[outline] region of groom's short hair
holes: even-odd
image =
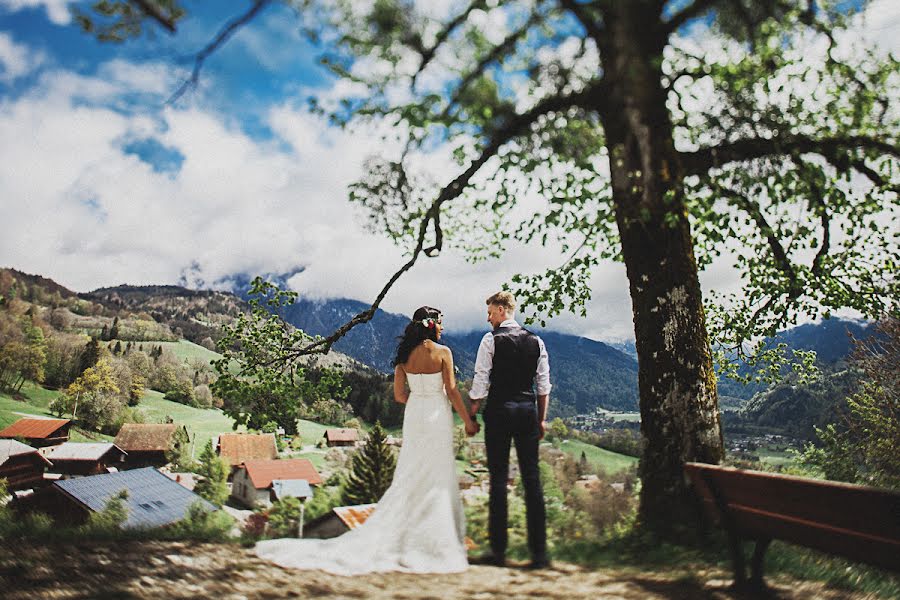
[[[490,296],[486,301],[486,305],[494,305],[502,307],[508,312],[514,311],[516,307],[516,302],[514,297],[509,291],[500,291]]]

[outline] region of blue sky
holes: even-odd
[[[276,1],[206,61],[198,87],[172,106],[165,101],[188,75],[192,57],[227,20],[247,9],[249,2],[188,1],[189,14],[174,37],[159,29],[124,44],[103,44],[80,32],[68,17],[68,0],[0,0],[0,214],[5,234],[0,240],[0,264],[49,277],[79,292],[115,284],[175,283],[183,278],[195,286],[226,279],[237,273],[301,272],[291,280],[297,290],[312,297],[347,297],[369,301],[404,260],[401,252],[382,237],[366,231],[362,217],[346,202],[346,186],[363,173],[366,156],[395,151],[381,140],[378,127],[349,132],[334,128],[306,111],[310,94],[332,99],[348,92],[318,65],[319,50],[304,38],[295,12]],[[442,306],[451,329],[481,328],[483,299],[515,273],[557,264],[559,256],[539,247],[512,248],[503,260],[471,265],[452,253],[422,262],[387,297],[384,308],[405,314],[422,304]],[[550,323],[558,329],[614,340],[632,338],[630,305],[623,266],[605,263],[594,273],[588,319],[565,316]],[[896,51],[900,30],[900,11],[892,0],[875,0],[866,23],[867,42]],[[438,182],[456,173],[452,162],[439,151],[428,157]],[[725,266],[705,274],[704,286],[735,286],[734,274]]]

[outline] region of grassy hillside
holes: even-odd
[[[589,463],[595,467],[603,469],[603,471],[609,474],[617,473],[630,467],[638,462],[637,458],[620,454],[603,449],[577,440],[569,439],[561,442],[560,449],[573,456],[577,460],[580,458],[583,451]]]
[[[23,400],[16,400],[6,393],[0,391],[0,429],[4,428],[20,419],[28,416],[47,417],[55,417],[48,409],[49,404],[60,392],[53,390],[48,390],[31,382],[27,382],[23,385],[22,392]],[[70,440],[77,442],[112,441],[113,437],[94,432],[84,432],[76,427],[70,430]]]
[[[141,400],[139,407],[145,414],[148,422],[164,422],[168,416],[176,423],[186,425],[189,431],[194,438],[194,457],[198,457],[208,440],[222,433],[228,433],[234,431],[232,427],[233,420],[217,409],[206,409],[196,408],[162,399],[164,394],[153,390],[146,390],[145,394]]]
[[[186,362],[192,359],[199,359],[208,362],[221,358],[221,355],[204,347],[183,339],[176,342],[148,342],[152,345],[159,345],[165,350],[172,352],[176,357]]]

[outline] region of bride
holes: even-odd
[[[387,571],[430,573],[460,572],[468,566],[464,542],[465,522],[458,487],[453,448],[453,418],[450,404],[464,422],[467,435],[474,435],[480,429],[468,413],[457,388],[451,350],[437,343],[443,330],[440,310],[425,306],[416,310],[400,339],[395,358],[394,399],[406,405],[402,432],[403,440],[392,483],[365,524],[337,538],[321,540],[287,538],[263,541],[256,545],[256,555],[285,567],[322,570],[342,575]]]

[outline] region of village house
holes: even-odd
[[[359,433],[357,429],[351,428],[334,428],[325,430],[324,437],[328,447],[343,446],[356,447],[359,443]]]
[[[33,488],[42,484],[45,469],[53,465],[36,449],[17,440],[0,440],[0,479],[7,480],[7,488],[9,492]]]
[[[303,538],[309,538],[325,539],[339,536],[363,524],[374,511],[378,504],[366,504],[362,505],[337,507],[306,524],[303,529]]]
[[[216,453],[231,466],[230,479],[234,474],[241,464],[249,460],[275,460],[278,456],[275,434],[270,433],[256,434],[220,434],[215,445]]]
[[[282,459],[280,460],[255,460],[245,461],[236,471],[233,478],[231,495],[245,505],[251,508],[258,506],[270,506],[274,499],[273,481],[287,482],[304,480],[311,486],[317,486],[322,484],[323,480],[311,462],[306,459]],[[281,486],[301,485],[280,483]]]
[[[143,424],[127,423],[122,426],[114,441],[115,445],[126,453],[125,468],[135,468],[149,466],[161,467],[171,462],[174,455],[185,450],[189,443],[189,437],[185,427],[174,423],[162,424]]]
[[[152,467],[76,478],[57,481],[40,493],[35,494],[16,508],[21,511],[38,511],[50,515],[59,525],[72,526],[86,522],[90,514],[102,511],[111,499],[125,495],[124,502],[127,508],[127,517],[121,525],[123,529],[135,529],[167,526],[185,518],[191,506],[198,503],[206,510],[215,511],[216,507]]]
[[[61,444],[68,441],[71,421],[66,419],[36,418],[22,418],[11,425],[0,431],[0,439],[15,439],[22,440],[34,447],[43,447]]]
[[[109,472],[121,468],[124,464],[126,453],[113,443],[88,443],[66,442],[62,444],[41,449],[41,453],[52,462],[51,472],[69,476],[85,476]]]

